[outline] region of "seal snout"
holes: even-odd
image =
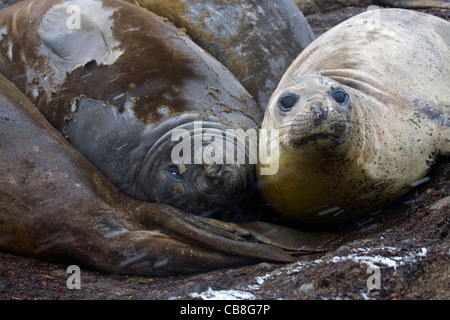
[[[206,187],[204,191],[209,192],[215,192],[220,193],[225,192],[227,196],[234,197],[238,197],[241,193],[245,186],[245,179],[237,165],[224,165],[212,164],[206,169],[204,174],[205,182],[203,185]]]
[[[324,122],[323,121],[327,119],[328,117],[328,108],[322,105],[312,105],[310,109],[312,114],[312,118],[313,126],[316,127],[317,127]]]
[[[346,125],[342,118],[341,114],[321,101],[314,101],[314,102],[306,106],[303,111],[297,114],[291,124],[289,132],[290,144],[295,147],[302,147],[310,142],[317,141],[331,140],[334,143],[339,144],[343,142],[342,136],[344,135]]]

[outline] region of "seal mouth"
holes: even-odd
[[[338,136],[333,134],[327,133],[319,133],[300,139],[291,139],[290,143],[291,145],[292,146],[296,148],[300,148],[306,145],[311,142],[316,142],[320,140],[329,140],[336,146],[337,146],[345,142],[345,136]]]

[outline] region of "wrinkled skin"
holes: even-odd
[[[231,152],[223,152],[222,165],[212,165],[204,159],[211,155],[212,142],[204,139],[197,145],[188,145],[193,153],[204,154],[200,163],[173,163],[171,152],[179,140],[170,135],[180,129],[187,130],[193,137],[196,123],[201,122],[203,135],[214,129],[224,136],[226,129],[254,130],[261,121],[262,111],[230,72],[177,29],[149,11],[120,1],[53,0],[49,1],[24,1],[0,11],[0,72],[25,93],[51,123],[58,130],[121,191],[139,200],[166,203],[186,211],[207,216],[216,216],[232,220],[240,219],[243,213],[241,204],[255,193],[254,178],[255,165],[248,162],[241,164],[225,162]],[[73,6],[80,9],[79,30],[73,11]],[[238,137],[236,144],[243,144]]]
[[[272,152],[266,164],[279,163],[278,171],[271,175],[259,175],[266,199],[283,215],[302,224],[316,224],[335,223],[357,218],[377,211],[421,183],[439,155],[450,156],[450,90],[450,23],[442,19],[421,13],[396,9],[368,11],[348,20],[325,33],[300,54],[284,75],[268,106],[262,128],[279,134],[279,158]],[[273,145],[261,143],[260,147],[266,155]]]
[[[22,93],[0,75],[0,197],[0,250],[75,264],[110,272],[143,275],[165,275],[196,272],[265,260],[290,261],[291,257],[279,249],[256,241],[250,231],[217,221],[213,224],[167,205],[137,201],[121,193],[67,142],[44,118]]]

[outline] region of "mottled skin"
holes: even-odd
[[[253,192],[254,165],[245,164],[209,165],[204,161],[200,164],[173,164],[170,152],[179,140],[171,141],[171,130],[182,128],[192,133],[195,121],[202,121],[203,131],[214,128],[220,133],[237,128],[244,130],[255,128],[262,120],[262,112],[247,92],[225,67],[204,51],[179,30],[147,10],[120,1],[53,0],[49,1],[24,1],[0,11],[0,71],[29,97],[55,128],[66,135],[72,144],[123,192],[140,200],[167,203],[190,212],[209,215],[218,211],[230,219],[242,215],[241,200]],[[79,30],[74,24],[73,6],[80,8]],[[202,153],[212,141],[203,141],[202,149],[194,151]]]
[[[199,272],[217,268],[256,262],[262,260],[290,261],[290,257],[279,249],[256,242],[251,234],[243,229],[235,230],[232,225],[215,221],[213,225],[208,223],[209,219],[201,219],[166,205],[137,201],[121,193],[60,135],[15,86],[0,75],[0,188],[0,250],[20,254],[53,260],[109,272],[152,276]]]
[[[420,183],[439,155],[449,156],[450,150],[450,23],[430,15],[398,9],[370,11],[352,18],[325,33],[300,54],[284,75],[268,106],[262,128],[270,130],[279,129],[279,170],[275,175],[260,175],[263,191],[269,202],[283,215],[298,222],[315,224],[332,223],[352,219],[378,210]]]
[[[271,95],[286,70],[302,50],[314,40],[314,36],[304,16],[290,0],[273,1],[269,0],[209,0],[199,1],[177,0],[128,0],[128,2],[141,6],[163,17],[167,18],[178,27],[186,29],[187,34],[198,44],[222,63],[231,71],[264,110]]]

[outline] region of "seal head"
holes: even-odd
[[[280,90],[276,94],[271,103],[276,103],[278,108],[274,108],[275,112],[272,116],[273,123],[279,123],[278,128],[283,122],[281,136],[282,142],[292,147],[297,148],[303,147],[308,148],[320,149],[339,146],[346,140],[345,136],[347,125],[351,117],[352,108],[349,94],[346,91],[340,84],[327,78],[324,79],[319,73],[318,77],[309,76],[301,78],[297,78],[293,80]]]
[[[364,148],[366,141],[364,126],[358,120],[359,101],[354,95],[352,89],[318,73],[317,75],[298,76],[282,84],[273,95],[270,101],[262,127],[273,133],[279,146],[279,152],[270,152],[270,161],[279,163],[279,170],[273,174],[260,176],[263,193],[273,206],[287,217],[304,222],[314,221],[329,210],[344,216],[342,208],[353,200],[346,191],[336,192],[335,187],[355,179],[363,179],[358,168],[360,159],[364,157]],[[260,144],[260,149],[267,149],[268,145]]]
[[[229,131],[224,138],[225,129],[218,123],[210,122],[189,122],[169,130],[154,143],[143,158],[143,163],[135,173],[137,178],[130,177],[130,184],[125,191],[136,196],[140,200],[147,201],[169,203],[173,206],[200,215],[228,220],[241,220],[240,204],[254,193],[255,166],[248,163],[238,163],[234,156],[235,151],[244,152],[245,160],[249,158],[243,141]],[[182,139],[178,139],[181,134]]]
[[[148,126],[134,116],[131,106],[127,104],[125,113],[119,113],[116,108],[106,107],[100,102],[82,97],[77,104],[77,111],[73,113],[71,120],[67,121],[64,132],[71,144],[96,166],[102,168],[103,173],[124,193],[143,201],[167,203],[175,207],[195,214],[227,220],[240,221],[243,217],[242,203],[252,197],[256,191],[254,187],[255,176],[255,163],[251,164],[249,154],[257,152],[246,146],[245,141],[236,134],[238,131],[228,129],[218,122],[212,121],[202,121],[200,116],[193,113],[183,114],[166,118],[157,124]],[[110,123],[116,123],[113,128]]]

